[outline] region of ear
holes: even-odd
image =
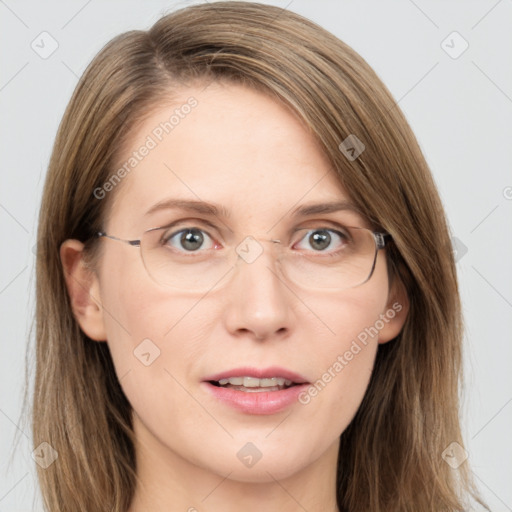
[[[400,332],[404,324],[410,308],[410,303],[406,289],[399,277],[395,276],[388,296],[388,300],[385,311],[382,312],[381,316],[384,326],[379,332],[378,339],[378,343],[385,343],[395,338]]]
[[[86,266],[83,252],[84,244],[78,240],[68,239],[60,245],[60,257],[68,292],[72,307],[73,313],[83,332],[90,338],[97,341],[106,341],[106,333],[103,318],[103,310],[100,300],[100,290],[98,277],[94,271]]]

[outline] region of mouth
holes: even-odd
[[[259,415],[270,415],[279,413],[294,405],[299,401],[299,397],[310,384],[303,376],[296,372],[280,366],[271,366],[266,368],[248,367],[233,368],[216,374],[210,375],[203,379],[202,388],[208,396],[212,398],[223,407],[228,407],[244,414]]]

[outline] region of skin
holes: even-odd
[[[129,512],[148,510],[217,511],[304,510],[337,511],[335,485],[339,438],[357,411],[369,382],[378,345],[394,339],[403,327],[409,305],[401,283],[389,290],[384,251],[379,251],[374,274],[364,285],[341,292],[306,290],[293,285],[266,269],[273,263],[268,249],[251,264],[240,265],[223,286],[204,295],[173,291],[154,282],[146,273],[138,248],[103,238],[104,250],[96,273],[88,272],[81,259],[83,244],[75,239],[63,242],[60,253],[75,317],[92,342],[107,342],[123,389],[133,408],[139,483]],[[199,104],[128,174],[114,192],[116,198],[104,227],[107,233],[126,239],[138,239],[144,230],[178,219],[209,218],[193,213],[167,210],[144,219],[144,213],[153,205],[169,196],[220,203],[232,212],[228,219],[211,218],[220,231],[206,231],[223,246],[230,235],[235,245],[247,235],[284,241],[293,226],[317,227],[341,214],[323,214],[293,221],[288,212],[300,204],[350,198],[339,184],[320,148],[290,111],[261,93],[240,86],[213,84],[206,88],[187,88],[171,107],[164,105],[136,129],[121,162],[142,145],[154,128],[192,95]],[[319,379],[365,328],[371,326],[397,302],[403,307],[306,406],[297,402],[283,412],[269,415],[255,415],[239,412],[213,399],[200,385],[203,378],[214,373],[249,364],[260,368],[276,364],[300,373],[311,383]],[[160,349],[160,356],[147,367],[134,357],[133,350],[147,337]],[[249,441],[263,454],[260,460],[250,468],[241,463],[236,453]],[[353,225],[366,225],[355,212],[341,213]]]

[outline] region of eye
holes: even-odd
[[[165,246],[169,245],[174,249],[187,252],[194,252],[199,250],[203,246],[205,239],[205,235],[211,242],[206,249],[211,249],[217,247],[210,235],[203,230],[196,227],[189,227],[169,234],[165,232],[161,239],[161,245]]]
[[[351,239],[349,233],[337,230],[324,228],[319,228],[315,229],[302,229],[307,232],[301,240],[302,241],[306,240],[315,252],[328,252],[324,250],[329,247],[333,248],[331,242],[335,245],[334,249],[338,249],[333,252],[336,253],[350,243]],[[339,242],[336,244],[336,239]]]

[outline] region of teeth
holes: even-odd
[[[293,382],[289,380],[282,378],[277,377],[260,379],[258,378],[250,377],[244,376],[246,377],[233,377],[219,380],[219,384],[222,386],[229,384],[236,386],[243,386],[247,388],[265,387],[286,386],[291,386]]]
[[[249,392],[249,393],[266,392],[279,391],[285,389],[285,387],[283,386],[267,387],[247,388],[243,386],[234,386],[228,385],[225,387],[230,388],[238,391]]]

